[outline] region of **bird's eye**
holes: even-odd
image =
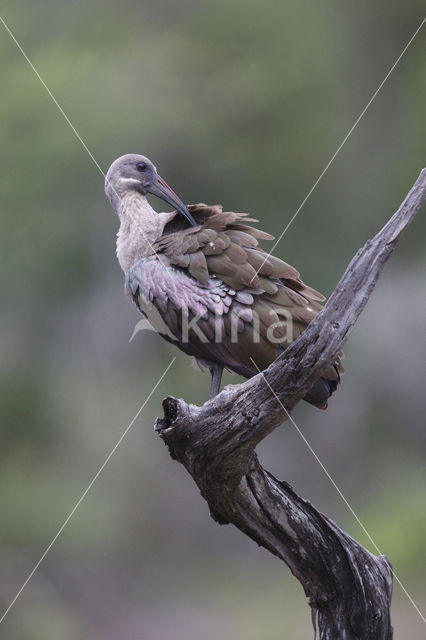
[[[136,169],[140,172],[144,172],[147,168],[147,164],[143,162],[138,162],[136,165]]]

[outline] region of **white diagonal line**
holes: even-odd
[[[420,31],[426,20],[426,16],[415,31],[392,66],[391,67],[378,87],[358,117],[353,125],[349,130],[321,173],[318,177],[290,220],[274,244],[272,248],[256,272],[251,281],[252,282],[262,268],[269,256],[271,256],[277,246],[301,210],[328,170],[343,147],[365,114],[404,55]]]
[[[0,619],[0,624],[2,623],[17,600],[46,557],[57,540],[62,533],[100,475],[131,428],[165,376],[174,362],[176,358],[174,357],[169,364],[131,421],[122,434],[119,439],[106,458],[69,514],[62,524],[54,537],[46,548],[42,555],[28,576],[3,614]]]
[[[1,624],[59,537],[103,470],[153,394],[173,363],[175,359],[174,357],[122,435],[69,514],[14,598],[0,619]],[[374,100],[397,65],[421,29],[426,19],[425,17],[419,26],[361,113],[318,178],[276,242],[268,255],[270,256],[314,190],[329,168],[344,145]],[[57,100],[3,19],[0,15],[0,21],[39,80],[58,109],[104,178],[105,173]],[[382,554],[376,544],[323,464],[269,384],[264,375],[253,361],[259,372],[295,427],[353,515],[379,554]],[[395,573],[393,572],[395,578],[425,623],[426,620],[417,606]],[[155,250],[151,247],[156,255]]]
[[[2,17],[0,15],[0,21],[35,74],[50,97],[73,132],[81,144],[88,154],[99,171],[105,179],[106,175],[105,173],[73,124],[45,82],[36,68],[8,26]],[[150,248],[156,256],[161,264],[169,271],[169,267],[161,259],[149,240],[141,230],[142,234],[147,242]],[[114,188],[114,191],[118,197],[117,193]]]
[[[15,37],[2,17],[0,15],[0,20],[6,30],[27,62],[37,77],[56,106],[88,154],[105,179],[105,174],[101,167],[84,141],[55,97],[41,76],[38,71],[25,52],[20,44]]]
[[[266,378],[263,372],[259,368],[253,358],[250,358],[259,373],[263,378],[268,387],[295,428],[322,469],[359,525],[372,544],[379,555],[384,555],[366,528],[333,478],[307,439],[281,401]],[[426,624],[426,619],[425,617],[395,572],[392,567],[392,573],[395,579],[425,624]]]

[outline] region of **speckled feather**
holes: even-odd
[[[164,336],[185,352],[196,357],[202,363],[215,362],[248,378],[257,373],[251,359],[263,370],[277,357],[280,347],[284,348],[299,336],[321,309],[322,295],[302,282],[298,270],[274,256],[270,256],[258,246],[258,240],[273,240],[272,236],[246,223],[258,221],[240,213],[222,212],[222,206],[199,204],[187,206],[199,226],[191,227],[177,215],[165,226],[161,237],[153,244],[157,254],[137,260],[127,273],[126,282],[128,291],[141,310],[148,300],[155,306],[173,336]],[[206,340],[201,339],[196,330],[189,329],[187,344],[182,342],[182,315],[190,320],[198,316],[197,326],[201,329]],[[340,358],[324,374],[331,394],[337,386],[341,369]],[[279,327],[273,332],[274,343],[270,339],[274,324],[291,317],[293,330],[291,338]],[[231,340],[233,318],[238,332],[238,341]],[[325,406],[324,402],[318,404],[315,399],[307,399],[318,406]]]

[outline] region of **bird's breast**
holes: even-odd
[[[117,235],[116,252],[119,263],[125,274],[129,269],[137,260],[155,253],[153,246],[161,233],[159,226],[158,216],[148,203],[145,198],[137,197],[125,199],[121,206],[121,222],[119,231]]]

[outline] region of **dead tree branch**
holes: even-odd
[[[195,481],[208,504],[213,518],[221,524],[230,523],[285,562],[303,586],[317,620],[320,640],[391,640],[392,632],[389,610],[392,590],[392,568],[386,557],[373,555],[305,500],[301,499],[286,482],[279,481],[261,466],[254,451],[257,444],[288,417],[280,403],[290,412],[331,362],[348,337],[355,322],[367,303],[385,263],[391,254],[401,234],[416,214],[426,196],[426,169],[423,170],[401,206],[379,233],[357,252],[324,308],[299,339],[264,372],[268,385],[260,374],[240,385],[228,386],[214,399],[198,407],[172,397],[163,400],[164,418],[157,420],[155,428],[166,444],[172,457],[184,465]]]

